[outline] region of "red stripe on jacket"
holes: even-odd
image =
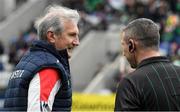
[[[48,69],[44,69],[39,72],[40,82],[40,101],[48,101],[49,96],[51,92],[54,87],[55,83],[60,79],[58,74],[57,70],[50,68],[46,68]]]

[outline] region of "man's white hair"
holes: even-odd
[[[80,18],[79,14],[78,14],[77,10],[70,9],[66,7],[54,5],[55,6],[50,6],[46,8],[46,14],[42,17],[36,20],[38,21],[35,22],[35,26],[37,29],[39,38],[42,40],[46,40],[47,39],[46,34],[48,30],[49,32],[49,30],[55,33],[56,34],[58,34],[62,32],[64,27],[62,23],[65,21],[72,21],[76,24],[78,24],[78,22]]]

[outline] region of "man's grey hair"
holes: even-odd
[[[61,33],[64,29],[63,22],[66,21],[72,21],[76,24],[78,24],[78,22],[80,18],[79,14],[78,14],[77,10],[70,9],[66,7],[54,5],[55,6],[50,6],[46,8],[46,14],[42,17],[36,20],[38,21],[35,22],[35,26],[37,29],[38,35],[40,40],[47,40],[47,35],[46,35],[48,31],[52,31],[53,32],[57,35]]]
[[[141,18],[134,20],[127,25],[123,30],[124,33],[125,31],[125,36],[126,40],[129,40],[130,38],[138,40],[140,43],[142,48],[152,48],[156,50],[160,49],[159,48],[159,44],[160,40],[159,28],[158,25],[151,20],[149,19],[144,18]]]

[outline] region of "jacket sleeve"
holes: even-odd
[[[140,99],[138,97],[138,92],[135,84],[131,81],[129,79],[123,78],[119,84],[117,91],[115,102],[115,109],[113,110],[118,111],[126,111],[131,110],[129,111],[136,110],[140,110]]]
[[[58,91],[60,87],[60,76],[58,72],[54,69],[50,68],[46,68],[38,72],[32,80],[31,80],[28,91],[28,106],[27,111],[31,112],[34,111],[43,112],[52,111],[52,108],[54,101],[55,96]]]

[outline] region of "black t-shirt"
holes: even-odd
[[[151,57],[153,58],[146,59],[141,62],[135,71],[129,74],[124,78],[121,81],[118,86],[117,91],[115,105],[115,111],[138,110],[180,110],[180,67],[175,66],[171,63],[169,61],[166,57]]]

